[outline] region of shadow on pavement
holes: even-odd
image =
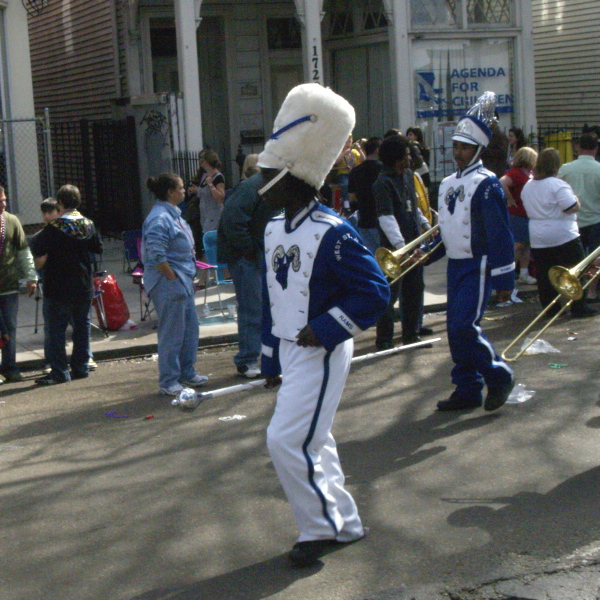
[[[323,567],[323,563],[319,563],[313,567],[301,570],[292,568],[287,561],[284,554],[213,578],[180,587],[152,590],[130,599],[133,600],[259,600],[270,597],[287,588],[295,582],[318,573]]]
[[[448,524],[457,527],[478,527],[488,532],[491,537],[488,546],[493,546],[495,552],[509,551],[535,554],[539,556],[559,556],[573,551],[582,545],[600,539],[600,504],[596,501],[600,494],[600,465],[568,479],[545,494],[530,492],[520,492],[513,496],[484,499],[445,499],[446,502],[482,504],[459,509],[448,516]],[[485,504],[505,504],[503,508],[495,509]]]

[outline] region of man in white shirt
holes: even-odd
[[[572,162],[562,165],[557,176],[569,184],[580,201],[581,206],[578,215],[578,221],[580,237],[586,254],[590,253],[600,245],[600,164],[595,160],[598,150],[598,136],[592,131],[581,135],[577,148],[578,158]],[[596,293],[597,279],[589,285],[587,292],[587,300],[596,302],[600,301]]]

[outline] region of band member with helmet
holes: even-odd
[[[453,138],[453,152],[458,171],[441,182],[438,201],[440,230],[448,260],[447,275],[447,331],[452,358],[455,364],[452,370],[452,382],[456,387],[449,399],[437,403],[438,410],[443,411],[478,408],[483,404],[484,409],[490,411],[500,408],[506,401],[514,385],[512,370],[496,352],[482,330],[480,324],[492,290],[505,290],[514,288],[514,262],[513,237],[509,229],[507,206],[502,186],[494,174],[483,167],[479,156],[491,138],[490,124],[493,119],[496,97],[493,92],[486,92],[458,123]],[[483,401],[483,386],[487,384],[487,395]]]
[[[312,83],[297,86],[289,92],[275,121],[274,132],[259,157],[264,184],[259,192],[273,208],[284,209],[284,214],[269,221],[265,231],[265,251],[266,271],[264,293],[263,344],[261,366],[267,387],[279,386],[274,413],[267,431],[267,443],[274,465],[299,527],[299,538],[288,556],[295,567],[310,566],[331,549],[364,538],[364,531],[355,502],[344,486],[344,479],[331,429],[349,370],[353,349],[353,337],[374,324],[385,309],[389,298],[389,287],[373,256],[364,246],[355,230],[343,219],[318,201],[318,191],[354,126],[355,112],[349,103],[329,89]]]

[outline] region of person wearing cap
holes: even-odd
[[[261,367],[268,389],[280,385],[274,413],[267,431],[267,443],[274,466],[291,506],[299,528],[299,539],[288,556],[295,567],[313,566],[322,555],[335,548],[361,539],[365,533],[355,502],[344,486],[344,478],[331,428],[349,370],[353,351],[353,337],[374,324],[385,309],[389,298],[389,287],[371,252],[366,249],[355,230],[341,217],[317,201],[318,191],[354,126],[354,109],[345,99],[318,84],[303,84],[290,90],[275,121],[274,132],[259,157],[264,184],[259,192],[272,207],[284,209],[284,214],[271,220],[265,228],[265,262],[263,336]]]
[[[448,260],[447,273],[447,334],[454,366],[452,370],[452,381],[456,388],[448,400],[438,402],[438,410],[445,411],[477,408],[483,404],[485,410],[491,411],[500,408],[506,401],[514,385],[512,370],[497,353],[479,326],[492,290],[505,290],[514,288],[514,265],[513,237],[509,229],[506,199],[502,186],[494,174],[483,167],[480,156],[492,135],[487,123],[492,121],[496,95],[488,91],[457,125],[453,138],[453,152],[458,171],[443,180],[440,186],[438,203],[440,231]],[[483,386],[487,384],[487,395],[483,401]]]

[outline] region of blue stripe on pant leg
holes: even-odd
[[[323,515],[325,519],[329,522],[337,536],[339,532],[333,520],[327,510],[327,502],[324,495],[314,480],[314,466],[307,449],[314,436],[320,413],[329,378],[329,360],[332,352],[327,352],[324,358],[324,372],[323,379],[315,411],[307,437],[302,447],[303,453],[307,462],[309,483],[316,493],[319,498],[322,505]]]

